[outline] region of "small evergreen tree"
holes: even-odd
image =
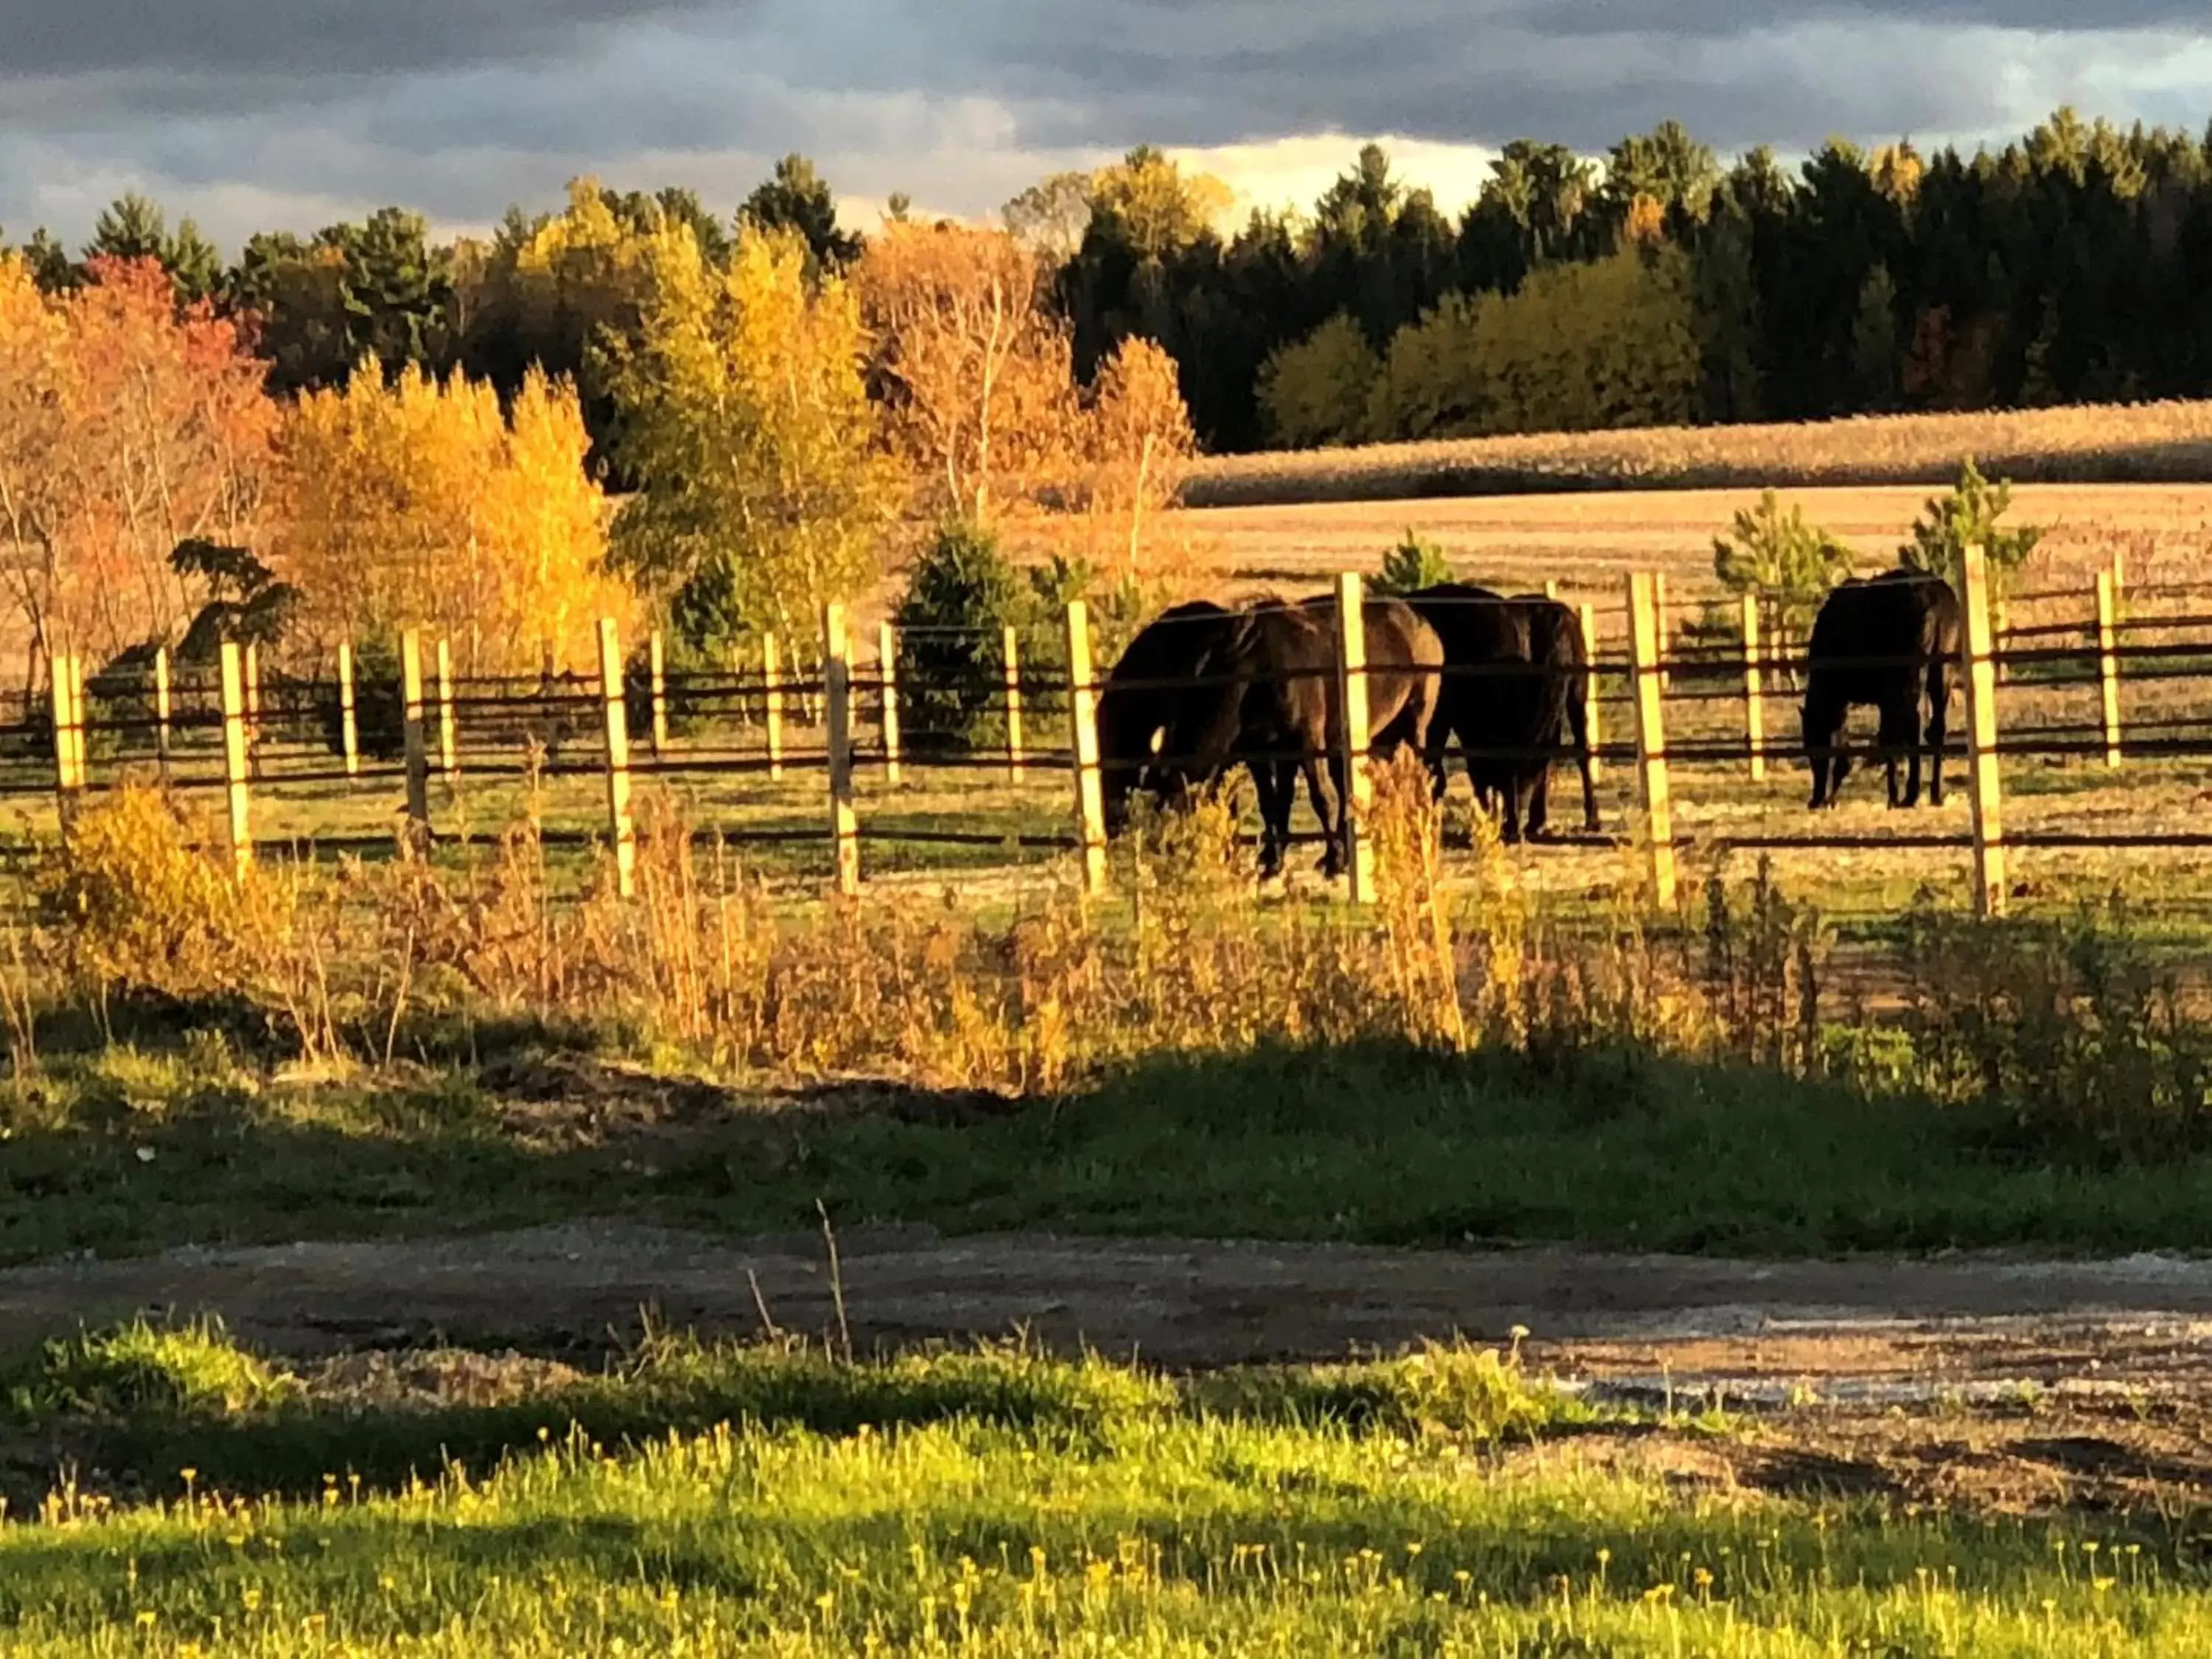
[[[1377,575],[1369,584],[1376,594],[1399,596],[1453,580],[1453,573],[1442,547],[1408,527],[1400,541],[1385,553]]]
[[[1784,510],[1775,490],[1764,491],[1757,507],[1737,512],[1729,533],[1714,541],[1714,567],[1718,580],[1733,592],[1755,593],[1772,607],[1778,624],[1796,633],[1808,628],[1827,593],[1851,574],[1854,556],[1849,546],[1824,529],[1806,523],[1801,506]]]
[[[1003,629],[1021,620],[1022,586],[994,534],[966,520],[945,522],[917,562],[896,613],[903,733],[917,750],[969,749],[984,740],[1003,687]]]
[[[1957,485],[1948,495],[1929,499],[1911,530],[1911,540],[1900,549],[1900,560],[1906,567],[1939,575],[1959,590],[1965,549],[1978,544],[1984,550],[1993,592],[2001,594],[2039,544],[2045,532],[2040,526],[2000,527],[1998,521],[2011,506],[2012,490],[2009,480],[1986,481],[1970,456],[1963,465]]]

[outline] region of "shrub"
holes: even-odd
[[[1795,633],[1808,629],[1826,594],[1852,574],[1852,550],[1829,532],[1806,522],[1802,507],[1792,506],[1785,514],[1775,490],[1763,492],[1757,507],[1736,513],[1730,533],[1714,541],[1714,565],[1717,577],[1733,592],[1755,593],[1772,605],[1780,624]]]
[[[404,749],[404,706],[401,650],[397,638],[380,632],[355,641],[352,647],[356,735],[360,752],[364,757],[387,762],[399,759]],[[315,702],[316,720],[331,754],[343,754],[342,712],[339,690],[334,679],[317,689]]]
[[[904,733],[918,750],[971,748],[984,740],[1003,689],[1002,629],[1020,619],[1021,584],[993,532],[969,521],[945,521],[916,564],[896,613]]]
[[[33,878],[40,921],[59,932],[68,969],[82,982],[98,990],[123,986],[186,999],[216,993],[236,983],[241,963],[235,935],[236,892],[225,874],[191,845],[185,817],[169,796],[158,791],[130,787],[78,812],[66,842],[46,852]]]
[[[705,676],[727,672],[727,663],[719,664],[681,629],[663,635],[664,702],[668,729],[672,735],[690,734],[717,713],[719,700],[688,683]],[[652,732],[651,651],[649,636],[636,642],[625,662],[623,672],[624,701],[629,736],[634,745],[648,742]],[[579,720],[575,710],[562,710],[568,719],[550,720],[556,736],[547,739],[548,745],[579,736],[589,715]]]
[[[1378,574],[1370,585],[1377,594],[1402,595],[1453,580],[1453,573],[1443,549],[1408,526],[1400,541],[1385,553]]]
[[[1997,522],[2011,506],[2012,489],[2008,480],[1986,481],[1970,456],[1963,465],[1956,487],[1948,496],[1929,499],[1912,528],[1911,541],[1900,549],[1900,560],[1906,567],[1936,574],[1960,590],[1965,549],[1978,544],[1984,550],[1993,590],[2001,593],[2039,544],[2045,531],[2034,526],[2002,530]]]

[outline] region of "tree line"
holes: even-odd
[[[301,329],[300,311],[266,318],[216,293],[190,227],[169,234],[143,205],[111,214],[106,240],[137,252],[92,252],[58,276],[36,248],[0,254],[0,573],[7,639],[32,687],[62,650],[137,672],[165,645],[187,666],[236,637],[321,664],[341,640],[373,664],[414,626],[453,640],[464,673],[528,674],[589,664],[598,617],[668,628],[675,647],[720,669],[767,631],[804,641],[823,602],[861,599],[932,545],[990,544],[1047,573],[1052,592],[1131,605],[1174,544],[1170,503],[1194,444],[1172,362],[1152,343],[1132,338],[1079,380],[1072,330],[1054,303],[1054,264],[1003,230],[894,222],[861,246],[794,165],[770,186],[786,191],[725,231],[678,198],[626,199],[579,182],[567,207],[480,255],[499,276],[475,285],[446,275],[452,309],[362,304],[352,262],[420,240],[387,217],[358,237],[331,232],[313,263],[343,295],[327,339]],[[424,351],[424,341],[501,337],[483,319],[497,305],[507,336],[541,343],[492,368]],[[306,341],[325,368],[294,376],[282,343]]]
[[[1005,206],[1004,228],[1050,269],[1050,295],[1073,342],[1073,376],[1086,386],[1123,342],[1148,338],[1172,356],[1198,439],[1214,449],[1670,422],[1804,419],[1901,410],[1958,410],[2197,395],[2212,385],[2212,136],[2087,120],[2063,107],[2017,142],[1972,152],[1830,142],[1794,169],[1759,149],[1726,164],[1676,122],[1621,140],[1599,161],[1536,139],[1505,144],[1476,201],[1455,219],[1368,146],[1307,213],[1258,212],[1226,231],[1227,188],[1146,148],[1097,173],[1055,174]],[[593,367],[594,341],[635,324],[644,245],[669,228],[690,236],[709,266],[726,266],[745,227],[792,230],[818,270],[849,270],[866,242],[839,225],[833,191],[808,161],[789,156],[727,217],[683,189],[623,192],[579,180],[561,212],[511,211],[491,236],[434,244],[420,216],[394,207],[313,234],[256,234],[228,266],[188,220],[173,228],[154,204],[128,197],[107,211],[80,258],[41,231],[23,246],[26,264],[50,292],[80,283],[91,258],[154,258],[185,296],[244,322],[279,394],[341,386],[368,356],[391,375],[412,364],[436,379],[456,368],[512,397],[532,368],[580,382],[597,459],[607,460],[613,408]]]

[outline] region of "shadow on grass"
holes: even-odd
[[[1552,1240],[1684,1252],[1789,1255],[2021,1244],[2070,1251],[2159,1248],[2193,1237],[2212,1200],[2212,1158],[2088,1168],[2047,1164],[2005,1151],[2005,1128],[1978,1115],[1729,1064],[1700,1064],[1620,1048],[1535,1058],[1504,1049],[1447,1055],[1401,1043],[1263,1046],[1243,1054],[1156,1055],[1056,1100],[859,1081],[800,1089],[737,1089],[593,1048],[588,1038],[524,1026],[452,1035],[432,1062],[349,1079],[280,1081],[241,1063],[226,1046],[59,1059],[0,1109],[0,1261],[210,1244],[483,1231],[592,1217],[632,1217],[738,1234],[814,1228],[821,1202],[840,1224],[921,1223],[957,1233],[1025,1230],[1450,1247]]]

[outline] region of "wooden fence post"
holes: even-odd
[[[2110,570],[2113,592],[2116,602],[2124,596],[2125,586],[2125,557],[2124,550],[2115,550],[2110,558]]]
[[[885,755],[886,781],[891,787],[902,783],[901,733],[896,659],[896,635],[890,623],[879,624],[878,643],[881,701],[880,729]]]
[[[635,838],[631,811],[631,787],[624,672],[617,624],[612,617],[602,617],[599,626],[599,658],[609,834],[614,849],[618,896],[628,899],[635,893]]]
[[[1002,652],[1006,705],[1006,749],[1010,781],[1018,784],[1023,780],[1024,770],[1022,696],[1020,679],[1018,637],[1016,629],[1009,624],[1003,629]]]
[[[784,696],[777,636],[771,631],[763,635],[763,712],[769,777],[772,781],[781,781],[784,775],[783,752]]]
[[[1364,635],[1364,585],[1358,573],[1343,572],[1336,582],[1337,689],[1343,740],[1343,781],[1339,805],[1349,902],[1362,906],[1375,899],[1373,848],[1364,830],[1372,803],[1372,779],[1369,773],[1370,701]]]
[[[2095,599],[2103,723],[2108,768],[2118,769],[2122,765],[2122,720],[2117,651],[2116,576],[2109,569],[2097,574]]]
[[[666,750],[668,732],[665,695],[664,635],[657,627],[650,634],[648,641],[650,717],[650,744],[654,758],[659,759]]]
[[[337,663],[339,696],[341,752],[344,772],[349,780],[357,778],[359,771],[359,751],[357,712],[355,690],[353,651],[349,641],[342,641],[337,647]]]
[[[1599,630],[1595,606],[1587,603],[1579,607],[1580,625],[1586,662],[1590,665],[1585,678],[1585,732],[1591,754],[1589,773],[1594,781],[1601,775],[1601,764],[1597,753],[1601,743],[1601,707],[1598,672]]]
[[[250,641],[244,646],[243,660],[245,714],[250,770],[252,776],[258,778],[261,771],[261,700],[258,646]]]
[[[1098,692],[1094,678],[1090,622],[1085,601],[1070,601],[1066,612],[1067,653],[1078,834],[1086,893],[1101,894],[1107,886],[1107,860],[1103,778],[1097,720]]]
[[[403,723],[407,814],[412,830],[427,834],[429,824],[427,738],[425,730],[422,668],[419,630],[410,629],[402,635]]]
[[[173,708],[171,662],[168,647],[165,645],[157,648],[155,659],[155,690],[157,756],[164,777],[167,775],[171,757]]]
[[[228,802],[228,831],[234,872],[242,879],[253,864],[254,848],[252,826],[250,711],[248,695],[252,683],[239,644],[227,640],[221,646],[221,689],[224,734],[225,771]]]
[[[1966,548],[1962,561],[1966,699],[1968,727],[1969,784],[1973,831],[1977,914],[1987,917],[2002,915],[2006,907],[2007,886],[1998,758],[1995,667],[1985,557],[1980,546]]]
[[[1656,655],[1653,659],[1661,664],[1658,683],[1662,689],[1671,689],[1671,672],[1663,665],[1671,653],[1671,617],[1668,597],[1666,574],[1661,572],[1652,574],[1653,599],[1656,633]]]
[[[459,772],[454,694],[449,641],[441,636],[436,647],[436,666],[440,727],[440,751],[442,772],[449,785],[457,780]]]
[[[1660,620],[1653,574],[1635,572],[1628,580],[1632,677],[1641,799],[1650,841],[1651,875],[1655,902],[1662,908],[1674,908],[1677,893],[1676,865],[1662,697]]]
[[[842,604],[825,605],[822,612],[823,681],[826,700],[825,726],[831,828],[837,891],[848,896],[858,895],[860,878],[858,822],[853,791],[852,757],[851,678],[846,609]]]
[[[1746,727],[1749,757],[1749,777],[1754,781],[1763,781],[1765,776],[1763,670],[1760,659],[1759,601],[1754,593],[1746,593],[1741,599],[1743,667],[1746,703]]]
[[[1559,582],[1555,579],[1546,580],[1542,586],[1543,593],[1547,599],[1556,601],[1559,599]]]
[[[58,817],[65,836],[75,820],[79,785],[76,754],[76,737],[79,717],[75,711],[76,678],[74,654],[64,652],[52,652],[49,653],[50,700]]]

